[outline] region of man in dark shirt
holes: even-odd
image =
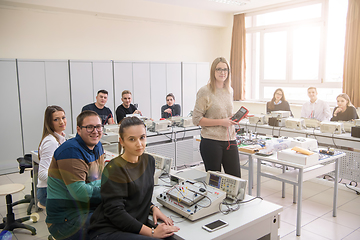
[[[96,101],[97,102],[86,105],[82,108],[82,112],[85,110],[90,110],[95,111],[99,115],[102,120],[102,123],[103,125],[108,124],[113,124],[115,123],[113,117],[112,112],[109,108],[105,107],[108,97],[108,92],[105,90],[100,90],[97,92]]]
[[[117,107],[116,112],[117,123],[120,124],[123,118],[125,118],[127,114],[140,114],[141,116],[141,111],[136,108],[132,103],[131,105],[132,97],[132,93],[128,90],[124,90],[122,93],[122,97],[121,99],[123,103]]]

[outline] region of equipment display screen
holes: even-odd
[[[221,178],[218,176],[211,174],[210,173],[209,184],[209,185],[217,188],[221,188],[220,187]]]

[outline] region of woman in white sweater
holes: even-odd
[[[38,200],[42,206],[46,206],[47,193],[47,189],[48,169],[50,165],[54,152],[65,140],[65,133],[63,132],[66,128],[67,121],[65,115],[65,111],[61,107],[53,105],[46,108],[44,116],[44,122],[42,138],[39,145],[38,152],[39,159],[40,161],[38,174],[37,195]]]
[[[234,125],[238,123],[231,120],[233,113],[233,90],[230,85],[230,70],[229,65],[225,58],[219,57],[213,61],[210,72],[210,79],[208,84],[199,89],[197,93],[196,101],[193,113],[193,123],[202,127],[201,134],[200,152],[205,166],[206,171],[210,170],[215,171],[220,171],[222,165],[226,173],[240,178],[240,168],[238,150],[235,133],[235,129]]]

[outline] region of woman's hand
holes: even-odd
[[[172,110],[169,108],[167,109],[165,109],[164,112],[170,114],[172,114]]]
[[[238,123],[232,120],[230,119],[232,118],[224,118],[226,119],[221,119],[221,124],[219,125],[226,127],[230,127],[230,126],[238,124]]]
[[[158,219],[163,221],[166,225],[172,225],[170,226],[174,225],[173,221],[172,219],[167,217],[161,212],[159,208],[155,207],[151,208],[153,209],[153,216],[155,226],[156,224]]]
[[[154,233],[153,237],[158,238],[164,238],[168,237],[172,235],[179,230],[181,229],[175,226],[171,226],[164,224],[166,223],[162,223],[158,225],[154,231]]]
[[[335,111],[333,115],[336,116],[338,116],[336,115],[344,110],[340,107],[338,107]]]

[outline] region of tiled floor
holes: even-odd
[[[281,199],[281,184],[274,180],[270,180],[266,178],[262,178],[262,197],[266,200],[283,206],[283,211],[281,214],[281,222],[279,232],[281,240],[291,240],[295,239],[316,240],[331,239],[336,240],[340,239],[349,240],[356,240],[360,239],[360,196],[347,189],[341,184],[339,185],[338,204],[337,217],[332,217],[333,183],[322,179],[314,179],[304,183],[302,214],[302,225],[301,236],[297,237],[295,233],[296,217],[296,204],[292,204],[292,186],[286,184],[286,197]],[[16,229],[13,234],[9,239],[16,240],[25,240],[47,239],[49,234],[45,222],[45,212],[39,212],[40,220],[36,223],[29,221],[24,223],[34,226],[37,230],[37,235],[32,236],[29,230]],[[27,187],[23,191],[12,195],[14,201],[24,198],[24,194],[29,194],[31,187],[31,180],[29,171],[22,174],[17,173],[0,176],[0,184],[15,183],[22,183]],[[26,212],[27,204],[22,204],[14,207],[15,216],[18,218],[26,216]],[[3,218],[6,214],[5,196],[0,196],[0,214]],[[247,179],[247,170],[242,170],[242,177]],[[253,195],[257,193],[254,186]]]

